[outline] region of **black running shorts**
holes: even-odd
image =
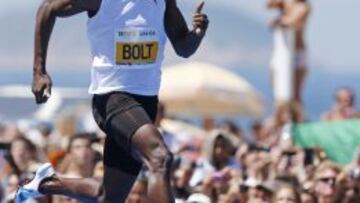
[[[103,95],[94,95],[92,102],[92,109],[95,120],[101,129],[106,133],[106,137],[104,151],[104,165],[110,167],[115,168],[130,174],[137,175],[141,169],[142,163],[136,158],[132,152],[132,136],[139,128],[146,124],[153,123],[156,119],[158,100],[158,96],[143,96],[120,92],[113,92]]]

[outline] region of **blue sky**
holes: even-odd
[[[360,70],[360,28],[358,20],[360,19],[360,0],[314,0],[310,2],[313,7],[313,13],[311,17],[309,30],[307,34],[310,48],[310,59],[313,67],[324,67],[330,70],[341,71],[345,70],[349,72]],[[0,35],[0,68],[31,66],[32,58],[33,25],[36,8],[41,0],[0,0],[0,25],[3,29]],[[85,36],[86,16],[79,16],[69,21],[61,19],[57,24],[52,41],[50,45],[49,64],[56,66],[68,66],[83,67],[89,65],[88,47]],[[231,61],[240,64],[246,61],[262,61],[260,65],[265,66],[269,50],[268,46],[252,50],[247,47],[221,47],[209,38],[194,59],[212,62],[223,61]],[[214,13],[209,18],[219,18],[227,14],[227,10],[240,15],[245,15],[260,25],[265,27],[273,13],[266,10],[264,6],[265,0],[205,0],[209,8],[222,8],[222,12]],[[230,32],[237,19],[226,21],[228,30],[216,29],[217,24],[211,24],[212,32]],[[188,10],[193,8],[198,0],[178,0],[179,6]],[[166,63],[170,64],[181,61],[175,58],[171,50]],[[74,50],[74,42],[78,45]],[[219,56],[218,49],[223,55]],[[185,15],[190,16],[188,11]]]
[[[318,62],[328,66],[333,66],[330,68],[347,69],[360,69],[360,28],[359,24],[360,16],[360,0],[310,0],[313,12],[310,21],[310,26],[308,32],[308,37],[311,54]],[[234,0],[223,0],[227,6],[236,6],[255,18],[261,22],[267,22],[267,18],[272,15],[264,7],[265,0],[258,0],[238,1],[234,4]]]

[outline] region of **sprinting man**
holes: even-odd
[[[290,99],[302,104],[302,91],[307,72],[307,49],[305,39],[305,33],[308,19],[311,10],[310,5],[307,0],[267,0],[268,7],[278,9],[280,12],[280,16],[273,21],[272,25],[275,29],[274,38],[274,51],[271,65],[273,69],[282,69],[275,66],[288,65],[294,69],[293,73],[289,74],[294,76],[289,79],[292,89],[288,90],[279,90],[282,91],[279,95],[286,95],[290,91]],[[283,78],[279,77],[283,80],[288,80]],[[290,61],[286,61],[288,57]]]
[[[117,203],[124,202],[143,164],[149,169],[148,197],[151,202],[164,203],[174,202],[170,184],[170,166],[172,162],[172,155],[165,145],[163,139],[153,123],[156,116],[162,64],[166,39],[169,39],[177,55],[184,57],[189,57],[197,50],[206,32],[209,22],[206,15],[202,14],[203,2],[198,5],[192,19],[193,29],[189,30],[187,25],[181,13],[176,4],[176,0],[45,0],[38,10],[36,22],[33,79],[32,90],[35,96],[36,103],[40,104],[47,101],[51,93],[52,82],[46,70],[46,59],[49,40],[57,17],[68,17],[87,11],[88,17],[87,33],[90,44],[92,56],[91,81],[89,93],[93,95],[92,106],[94,117],[100,128],[107,134],[104,152],[104,161],[105,171],[102,190],[97,182],[87,179],[66,179],[56,176],[51,165],[46,164],[39,168],[33,180],[29,183],[19,188],[16,197],[17,203],[44,194],[63,194],[86,202],[97,202],[96,197],[102,195],[102,202]]]

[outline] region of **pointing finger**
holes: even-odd
[[[201,13],[205,3],[204,1],[201,1],[199,5],[197,7],[195,13],[200,14]]]

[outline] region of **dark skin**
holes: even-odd
[[[52,84],[51,79],[46,70],[46,59],[49,40],[57,17],[67,17],[78,14],[86,11],[90,17],[97,13],[101,4],[101,0],[45,0],[40,7],[37,14],[35,34],[35,51],[32,90],[38,104],[45,103],[50,96]],[[143,126],[136,131],[132,138],[132,146],[138,151],[143,162],[149,170],[149,176],[147,193],[150,202],[165,203],[174,202],[170,184],[170,169],[172,157],[155,125],[149,123]],[[176,0],[166,0],[166,9],[164,19],[164,24],[167,35],[176,53],[182,57],[188,57],[195,53],[199,46],[206,32],[209,22],[206,15],[201,13],[204,3],[200,3],[194,12],[192,21],[193,29],[189,30],[183,16],[182,15],[176,4]],[[45,194],[61,194],[81,200],[96,201],[98,195],[101,188],[99,182],[81,179],[74,180],[56,176],[40,184],[40,191]],[[118,203],[125,202],[127,196],[137,177],[116,169],[106,166],[104,168],[103,201],[110,203]]]
[[[33,73],[32,92],[34,93],[37,104],[45,103],[51,95],[52,81],[46,70],[46,63],[48,44],[57,17],[69,17],[86,11],[90,16],[97,12],[101,4],[101,0],[45,0],[41,5],[38,11],[36,19],[35,40]],[[201,12],[205,2],[201,2],[196,9],[193,15],[193,29],[189,30],[184,18],[176,4],[176,0],[166,0],[165,22],[164,22],[166,33],[175,51],[179,56],[188,57],[192,55],[198,48],[206,32],[209,22],[207,16]]]

